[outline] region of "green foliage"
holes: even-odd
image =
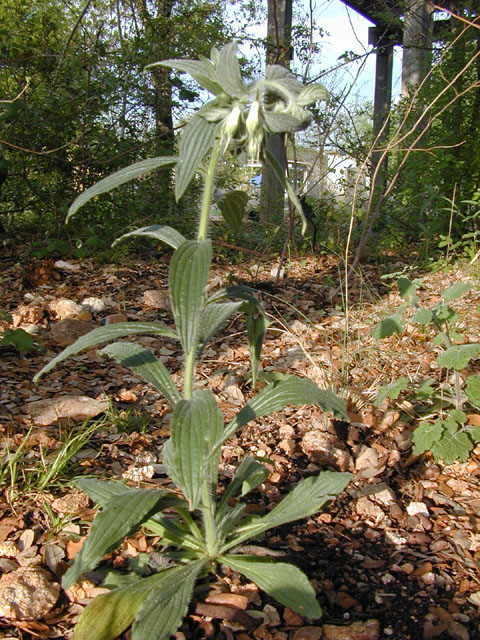
[[[34,346],[34,338],[24,330],[20,328],[15,329],[5,329],[1,335],[0,343],[0,347],[7,347],[11,346],[21,353],[33,350]]]
[[[386,337],[398,331],[396,327],[403,324],[403,315],[408,307],[413,307],[414,313],[411,320],[422,326],[429,325],[437,331],[434,341],[436,345],[443,346],[443,350],[437,357],[438,366],[454,370],[455,388],[455,395],[450,397],[448,393],[437,394],[433,380],[426,380],[412,393],[421,402],[435,402],[438,395],[440,402],[440,417],[432,422],[421,422],[416,428],[413,436],[414,446],[413,451],[417,456],[430,449],[434,457],[449,464],[457,460],[465,460],[476,442],[480,441],[480,430],[467,425],[467,416],[462,409],[465,401],[478,408],[480,404],[480,376],[471,375],[466,378],[464,393],[462,394],[460,379],[458,372],[466,368],[480,353],[480,344],[453,344],[452,340],[464,340],[454,329],[454,324],[458,316],[448,303],[462,297],[472,286],[467,282],[458,282],[441,292],[441,300],[431,308],[421,307],[416,291],[416,283],[410,281],[406,278],[400,278],[398,284],[400,293],[406,303],[402,304],[396,315],[397,325],[389,325],[384,319],[373,332],[374,337]],[[378,406],[388,397],[396,399],[401,392],[409,388],[408,379],[402,377],[380,390],[375,405]]]
[[[233,313],[247,312],[247,333],[252,365],[252,381],[254,387],[267,323],[262,307],[247,287],[230,286],[205,295],[212,258],[212,247],[207,235],[217,161],[228,148],[268,161],[263,154],[263,139],[266,132],[294,132],[307,126],[309,119],[307,105],[326,94],[317,84],[304,88],[285,68],[268,67],[266,78],[246,85],[242,78],[233,43],[219,51],[213,48],[210,60],[167,60],[163,65],[189,73],[206,89],[215,94],[185,128],[177,157],[162,163],[155,159],[148,168],[176,165],[176,195],[180,198],[198,170],[204,174],[204,190],[197,237],[190,241],[169,227],[154,226],[126,235],[161,239],[175,249],[170,263],[169,288],[175,325],[175,331],[158,323],[124,323],[98,328],[76,341],[43,368],[36,379],[66,358],[94,345],[128,336],[148,334],[179,340],[185,355],[182,394],[165,367],[148,349],[120,340],[103,348],[99,353],[116,359],[161,391],[172,406],[171,435],[163,450],[163,460],[171,479],[184,497],[168,492],[127,488],[123,483],[81,478],[76,484],[102,507],[79,554],[63,578],[64,587],[72,585],[82,573],[94,569],[104,556],[140,528],[159,539],[159,545],[176,549],[169,554],[179,564],[120,586],[109,583],[113,591],[94,600],[83,612],[74,634],[75,640],[90,638],[112,640],[132,624],[132,640],[168,640],[186,614],[196,579],[221,564],[241,573],[283,604],[313,620],[322,614],[315,593],[306,576],[296,567],[274,560],[233,554],[244,541],[261,537],[270,529],[315,514],[346,487],[351,477],[348,473],[325,472],[303,480],[267,514],[260,517],[248,515],[241,499],[264,482],[269,473],[259,460],[245,457],[222,497],[217,501],[217,479],[221,447],[241,426],[289,405],[317,404],[324,410],[348,419],[344,402],[329,391],[319,389],[311,380],[288,376],[271,377],[271,381],[245,405],[226,426],[212,391],[195,389],[195,366],[206,344]],[[144,163],[118,173],[86,191],[70,208],[70,216],[90,199],[136,175],[148,165]],[[225,211],[235,222],[245,201],[235,190],[224,197]],[[291,186],[285,182],[286,191],[296,200]],[[202,169],[208,155],[208,170]]]

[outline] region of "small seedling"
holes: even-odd
[[[422,307],[417,292],[418,281],[411,281],[406,278],[399,278],[398,285],[400,295],[405,302],[400,306],[396,313],[382,320],[373,332],[374,338],[384,338],[404,331],[405,311],[409,308],[416,310],[410,321],[422,326],[429,326],[437,331],[433,343],[444,348],[437,358],[438,365],[442,368],[453,370],[454,382],[453,394],[444,389],[439,394],[434,380],[426,379],[414,393],[418,400],[435,402],[431,408],[438,410],[439,418],[431,422],[423,421],[416,427],[413,437],[414,446],[413,453],[419,455],[430,449],[435,458],[450,464],[457,460],[466,460],[476,442],[480,441],[480,427],[468,424],[467,415],[463,410],[466,403],[477,409],[480,409],[480,375],[467,375],[463,391],[459,372],[467,367],[480,353],[480,344],[463,344],[463,336],[454,329],[458,316],[449,304],[465,294],[470,288],[470,283],[458,282],[441,292],[441,301],[431,308]],[[377,407],[387,398],[397,399],[402,392],[410,388],[409,382],[406,377],[402,377],[381,389],[375,403]]]
[[[157,168],[176,167],[175,193],[178,201],[196,174],[204,176],[204,189],[196,239],[188,240],[172,227],[156,225],[126,235],[152,237],[174,248],[169,271],[169,288],[175,328],[150,322],[121,323],[95,329],[64,350],[42,370],[36,379],[67,357],[89,347],[128,336],[149,334],[179,341],[184,353],[183,389],[181,394],[165,366],[151,351],[130,342],[114,342],[99,352],[129,367],[160,391],[172,406],[171,435],[163,449],[163,462],[171,479],[184,496],[166,491],[130,488],[121,483],[82,478],[76,482],[102,509],[93,523],[88,538],[62,580],[65,589],[74,584],[81,574],[94,568],[127,537],[142,527],[145,533],[157,538],[175,564],[166,569],[159,565],[151,575],[130,581],[100,596],[87,606],[77,625],[73,639],[113,640],[132,624],[132,640],[167,640],[177,629],[187,611],[195,583],[222,565],[243,575],[286,606],[313,620],[322,614],[313,589],[305,574],[293,565],[270,558],[240,553],[246,540],[261,538],[269,529],[313,515],[343,490],[352,476],[346,473],[326,472],[303,480],[265,516],[250,516],[242,499],[263,483],[270,473],[258,459],[245,456],[222,496],[218,498],[218,471],[222,444],[245,424],[290,405],[315,404],[348,420],[344,403],[330,391],[321,390],[310,380],[289,376],[270,382],[250,400],[226,426],[214,395],[209,389],[195,389],[195,367],[207,343],[233,314],[245,311],[252,370],[252,387],[256,384],[260,354],[267,325],[265,312],[248,287],[228,286],[207,295],[206,290],[212,258],[212,246],[207,234],[218,161],[230,149],[246,158],[265,161],[273,167],[307,228],[300,202],[277,162],[265,151],[264,138],[267,133],[292,133],[303,129],[311,122],[307,106],[327,96],[321,85],[304,86],[287,70],[278,66],[268,66],[265,78],[245,85],[236,54],[236,46],[232,43],[200,60],[168,60],[158,64],[187,73],[214,96],[192,118],[180,138],[178,156],[146,159],[111,176],[81,194],[70,208],[69,217],[93,197]],[[233,225],[241,221],[246,198],[237,189],[222,196],[221,214]]]

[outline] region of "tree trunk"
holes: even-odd
[[[267,39],[267,64],[279,64],[288,68],[292,55],[291,38],[292,16],[292,0],[268,0]],[[261,198],[261,215],[264,220],[277,222],[283,219],[284,199],[284,188],[271,168],[264,165],[262,169]],[[266,148],[275,158],[281,167],[286,170],[287,163],[284,135],[272,135],[267,138]]]

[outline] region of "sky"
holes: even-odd
[[[346,51],[352,51],[357,54],[362,54],[373,49],[368,43],[368,28],[373,24],[339,0],[312,0],[315,22],[322,27],[328,34],[322,39],[322,67],[335,67],[338,63],[338,58]],[[373,100],[375,69],[375,55],[371,54],[368,58],[364,68],[357,80],[357,88],[360,95]],[[401,48],[395,48],[393,78],[393,95],[399,95],[401,87]],[[352,70],[343,72],[343,82],[349,83],[356,72],[357,64],[352,64]],[[309,0],[303,0],[308,11]]]
[[[301,10],[302,2],[304,14],[309,15],[309,6],[311,2],[313,8],[314,22],[327,33],[321,40],[322,45],[321,64],[322,69],[334,68],[342,62],[337,59],[348,50],[361,55],[372,49],[368,42],[368,29],[371,23],[352,9],[347,7],[341,0],[294,0],[296,8]],[[356,81],[356,92],[362,97],[373,101],[374,93],[375,61],[375,55],[371,54],[368,58],[363,70]],[[393,79],[393,96],[399,95],[401,87],[401,49],[395,47]],[[338,74],[338,81],[340,85],[349,85],[356,74],[360,63],[352,63],[348,68],[343,68]],[[265,38],[266,34],[266,23],[255,28],[251,32],[252,36]],[[309,76],[314,77],[320,72],[320,68],[313,67]],[[267,0],[263,0],[265,7]]]

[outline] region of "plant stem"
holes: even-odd
[[[461,386],[460,377],[458,371],[454,369],[455,390],[456,400],[456,409],[460,411],[463,409],[463,403],[461,393]],[[433,323],[439,331],[442,338],[447,349],[451,348],[453,344],[448,333],[448,329],[446,328],[444,330],[441,324],[434,315]]]
[[[192,349],[186,356],[185,364],[184,377],[184,398],[187,400],[191,400],[193,391],[193,382],[195,362],[195,349]]]
[[[203,488],[203,496],[204,506],[202,510],[207,548],[207,552],[211,557],[215,557],[217,552],[217,542],[216,529],[214,515],[214,507],[207,483],[205,481]]]
[[[202,203],[202,206],[198,231],[197,238],[199,242],[206,240],[208,231],[209,214],[210,212],[216,169],[216,165],[221,151],[221,139],[219,138],[215,143],[212,152],[205,180]]]

